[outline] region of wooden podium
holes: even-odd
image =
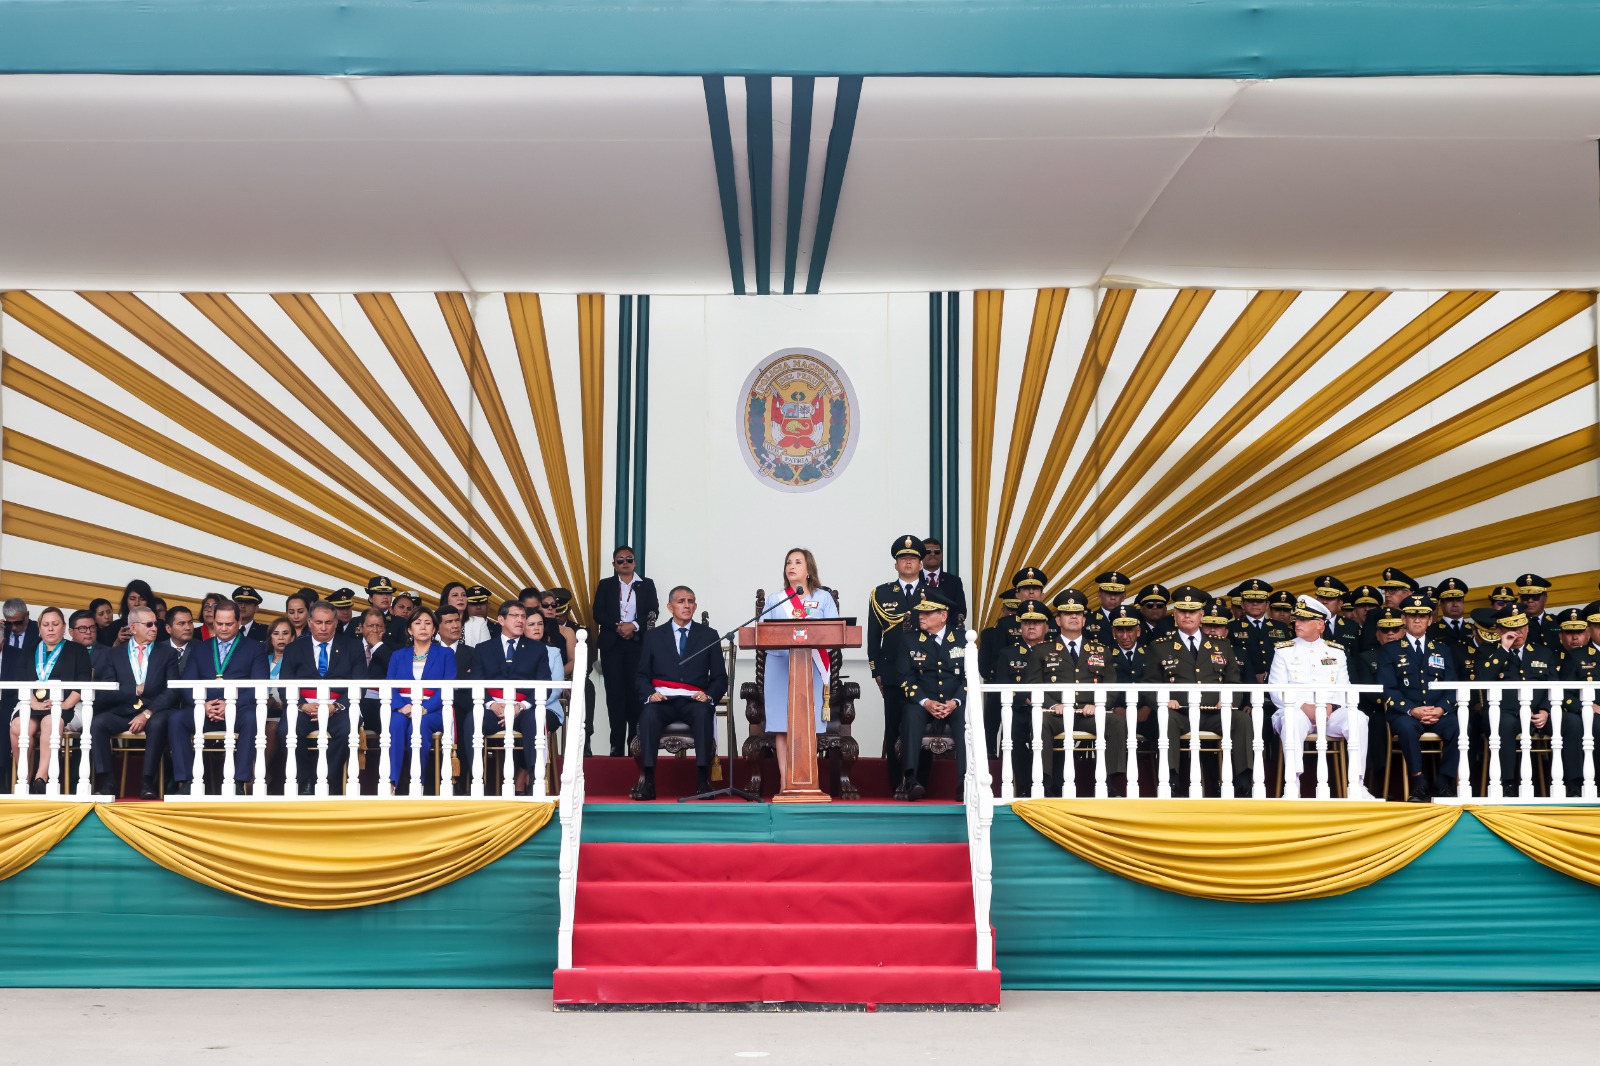
[[[739,630],[739,647],[789,652],[788,709],[788,762],[784,768],[784,788],[774,798],[774,802],[831,802],[831,797],[818,788],[817,743],[812,702],[812,650],[861,647],[861,627],[849,625],[845,619],[792,619],[757,623]]]

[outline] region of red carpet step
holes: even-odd
[[[888,1006],[936,1009],[990,1009],[999,1005],[1000,972],[976,970],[970,874],[966,844],[850,845],[594,843],[581,847],[574,939],[574,967],[554,974],[554,1001],[558,1009],[757,1009]]]

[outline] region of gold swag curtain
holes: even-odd
[[[145,857],[192,880],[266,904],[305,909],[353,908],[388,902],[436,888],[483,868],[520,845],[550,821],[555,805],[542,803],[396,801],[367,803],[336,801],[287,804],[235,803],[100,804],[96,812],[109,829]]]
[[[55,801],[18,801],[6,801],[0,808],[0,881],[10,877],[25,869],[53,848],[78,825],[91,809],[89,804]]]
[[[1460,815],[1460,807],[1374,803],[1322,804],[1264,800],[1209,801],[1167,800],[1110,803],[1092,800],[1032,800],[1015,802],[1011,809],[1030,826],[1077,856],[1105,870],[1160,889],[1196,897],[1241,902],[1277,902],[1339,895],[1367,886],[1405,866],[1447,833]]]
[[[1565,875],[1600,886],[1600,807],[1492,807],[1468,806],[1468,810],[1496,835],[1527,856]]]

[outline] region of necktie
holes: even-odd
[[[1414,653],[1420,656],[1423,652],[1423,647],[1421,641],[1413,641]]]
[[[508,639],[505,644],[505,660],[508,665],[514,662],[514,650],[515,642]]]
[[[677,645],[678,653],[681,658],[685,652],[687,630],[683,627],[678,627],[677,632]]]
[[[903,587],[903,595],[909,598],[912,594],[912,586],[909,584],[905,584]]]
[[[318,666],[319,676],[325,677],[329,666],[328,653],[328,646],[326,642],[318,643]]]
[[[365,651],[366,664],[370,670],[370,668],[373,655],[375,649],[370,645],[364,645]]]
[[[929,583],[934,587],[938,587],[939,583],[939,574],[935,573],[929,576]]]
[[[1189,649],[1193,655],[1198,655],[1198,647],[1196,638],[1190,636],[1188,640]]]
[[[142,645],[136,645],[137,660],[139,669],[143,672],[145,656],[145,647]]]
[[[1079,662],[1077,641],[1068,641],[1068,648],[1070,656],[1074,665]]]

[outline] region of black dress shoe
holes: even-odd
[[[315,793],[315,784],[305,784],[298,786],[298,795],[303,796],[313,796]]]
[[[925,795],[925,787],[912,775],[907,775],[903,785],[906,800],[912,802],[920,800]]]
[[[93,786],[94,795],[108,795],[115,796],[118,790],[115,782],[108,778],[101,778],[96,781]]]
[[[653,781],[639,781],[629,794],[632,799],[638,801],[647,801],[656,799],[656,789]]]
[[[696,794],[705,794],[714,790],[710,779],[709,774],[700,774],[697,778]]]
[[[612,747],[609,752],[609,757],[616,758],[624,757],[621,748]]]
[[[1414,775],[1409,779],[1408,788],[1407,802],[1418,803],[1430,803],[1432,798],[1421,775]]]
[[[167,795],[173,795],[186,796],[190,794],[191,786],[190,782],[185,781],[175,782],[167,790]]]
[[[47,780],[43,778],[33,778],[30,784],[30,794],[45,794],[47,790]]]
[[[155,789],[149,786],[145,786],[141,788],[140,797],[141,800],[150,801],[157,800],[159,797]]]

